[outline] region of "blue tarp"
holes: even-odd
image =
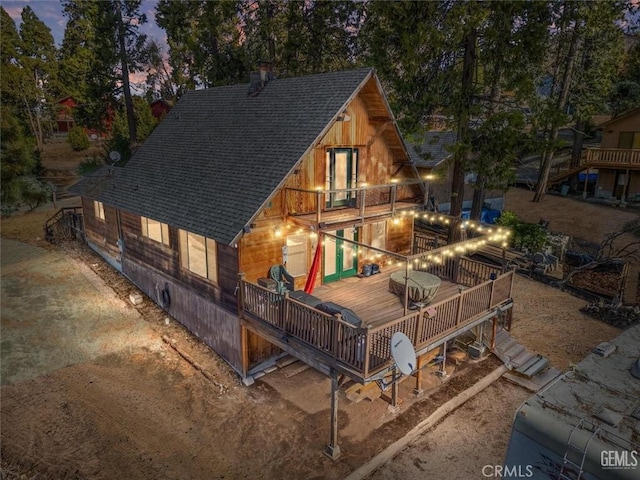
[[[590,182],[594,182],[596,181],[598,177],[598,173],[597,172],[595,173],[589,173],[588,176],[588,181]],[[585,180],[586,172],[582,172],[578,174],[578,181],[580,182],[584,182]]]
[[[501,212],[499,210],[483,208],[481,215],[481,223],[494,224],[496,219],[500,216]],[[470,219],[470,209],[463,209],[462,211],[461,218],[466,219]]]

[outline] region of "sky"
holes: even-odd
[[[21,11],[27,5],[29,5],[41,21],[50,28],[57,47],[61,46],[67,19],[63,16],[62,9],[62,5],[60,0],[0,0],[0,4],[15,22],[18,29],[21,22]],[[166,33],[155,24],[155,8],[158,0],[143,0],[142,5],[140,10],[147,15],[147,23],[140,26],[140,31],[144,33],[158,41],[162,44],[166,44]]]

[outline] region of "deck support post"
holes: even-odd
[[[486,321],[477,326],[478,330],[478,335],[477,340],[479,344],[483,344],[484,342],[484,333]]]
[[[441,348],[442,361],[441,364],[438,374],[439,375],[441,379],[443,379],[447,378],[446,365],[447,341],[444,341]]]
[[[491,340],[490,349],[491,351],[495,350],[495,346],[497,331],[497,323],[498,319],[495,315],[492,320],[492,336]]]
[[[585,199],[587,198],[587,192],[589,176],[590,169],[588,168],[587,168],[585,176],[585,179],[583,187],[582,198]]]
[[[246,386],[253,384],[253,378],[247,376],[249,368],[248,331],[245,327],[241,325],[240,337],[241,349],[242,372],[243,382]],[[238,275],[237,293],[238,303],[238,318],[242,320],[244,313],[244,294],[243,283],[245,275],[244,272],[239,272]]]
[[[396,379],[391,386],[392,387],[391,396],[391,402],[388,407],[388,409],[392,414],[396,414],[400,411],[399,400],[399,379]],[[396,377],[398,372],[396,367],[394,370],[393,377]]]
[[[417,367],[415,377],[416,375],[416,384],[415,388],[413,392],[417,397],[421,396],[424,392],[421,387],[423,372],[422,373],[423,360],[423,356],[417,356]]]
[[[625,184],[624,184],[622,193],[621,198],[621,202],[623,205],[626,201],[627,196],[628,186],[630,183],[630,170],[627,168],[625,172]]]
[[[331,379],[331,427],[330,442],[326,447],[323,453],[331,459],[335,461],[340,457],[341,453],[338,443],[338,395],[339,389],[338,372],[332,369],[330,373]]]

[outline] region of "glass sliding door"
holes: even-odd
[[[357,230],[350,228],[348,229],[326,232],[339,238],[326,236],[324,244],[324,282],[327,283],[352,276],[357,274],[358,260],[357,256],[358,250],[356,245],[344,240],[350,240],[357,241],[358,237]]]
[[[326,158],[325,190],[345,190],[355,186],[357,174],[357,149],[343,148],[327,149]],[[349,205],[355,197],[355,192],[344,191],[327,194],[326,199],[326,207],[331,208]]]

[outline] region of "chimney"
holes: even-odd
[[[248,95],[251,96],[256,96],[259,94],[269,81],[276,79],[276,78],[273,72],[272,64],[270,62],[260,61],[258,67],[258,72],[251,72],[250,77],[250,85]]]

